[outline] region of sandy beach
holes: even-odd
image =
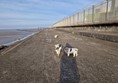
[[[71,81],[71,83],[78,83],[78,81],[80,81],[79,83],[117,83],[118,81],[118,53],[118,43],[115,43],[107,41],[92,38],[78,35],[63,31],[54,29],[47,29],[41,31],[37,34],[29,38],[24,41],[20,42],[15,45],[8,48],[1,53],[0,58],[0,83],[65,83],[63,82],[70,83],[67,81]],[[80,55],[75,58],[71,57],[72,56],[68,57],[65,55],[58,57],[56,54],[54,50],[54,45],[56,44],[59,43],[65,46],[67,42],[68,43],[72,46],[78,48],[79,50],[79,54]],[[55,40],[54,36],[56,33],[59,37]]]

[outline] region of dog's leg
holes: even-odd
[[[69,51],[68,53],[68,57],[70,55]]]
[[[77,56],[75,55],[77,54],[73,53],[73,57]]]
[[[59,56],[59,52],[57,51],[56,50],[57,56]]]
[[[58,56],[60,56],[60,52],[59,51]]]
[[[78,50],[76,53],[76,56],[78,56]]]
[[[76,55],[77,56],[78,56],[77,52]]]

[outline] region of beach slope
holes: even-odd
[[[73,63],[77,68],[77,71],[80,77],[79,76],[80,83],[117,83],[118,81],[118,43],[115,43],[107,41],[96,39],[91,38],[78,35],[75,35],[71,33],[68,33],[54,29],[47,29],[43,30],[31,37],[12,46],[11,46],[3,51],[0,55],[0,83],[57,83],[61,82],[60,78],[63,77],[64,80],[64,76],[60,76],[60,75],[64,75],[65,67],[73,67]],[[62,61],[63,56],[62,58],[57,56],[54,50],[54,45],[58,43],[59,43],[65,46],[66,43],[69,43],[70,45],[79,49],[79,55],[74,59],[69,59],[67,60],[66,55]],[[54,39],[54,35],[58,35],[58,38]],[[69,64],[65,64],[69,62],[70,66],[66,66]],[[68,61],[68,60],[72,60],[74,62]],[[69,68],[68,71],[69,73]],[[70,71],[73,72],[75,71]]]

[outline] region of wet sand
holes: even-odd
[[[74,34],[57,30],[53,29],[46,29],[48,30],[43,30],[41,31],[37,34],[15,45],[10,47],[2,52],[0,56],[0,83],[57,83],[61,83],[65,82],[70,83],[73,79],[74,83],[78,83],[78,81],[74,81],[79,79],[80,83],[117,83],[118,81],[118,43],[115,43],[102,40],[96,39],[91,38],[78,35],[74,35]],[[68,43],[73,47],[77,47],[79,50],[79,54],[80,55],[75,58],[64,56],[63,55],[59,57],[56,54],[54,50],[54,45],[56,44],[59,43],[65,46],[67,42]],[[58,39],[53,39],[55,34],[59,35]],[[71,79],[69,82],[69,77],[71,77]],[[79,75],[79,77],[76,76]]]
[[[6,44],[17,40],[21,39],[26,36],[33,33],[33,31],[28,30],[30,31],[26,30],[28,31],[24,30],[25,31],[21,30],[14,30],[10,29],[12,30],[0,30],[0,45]]]

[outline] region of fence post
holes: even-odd
[[[77,25],[79,25],[79,19],[80,21],[79,16],[81,14],[77,13]]]
[[[109,4],[108,6],[108,0],[105,1],[107,1],[106,4],[107,2],[106,11],[105,21],[108,21],[107,17],[108,19],[108,8]]]
[[[112,20],[115,19],[116,15],[115,14],[115,0],[112,0],[111,9],[114,16],[113,16]]]
[[[85,24],[85,9],[83,12],[83,24]]]
[[[94,23],[94,8],[95,8],[93,4],[92,9],[92,23]]]
[[[118,2],[118,1],[114,0],[115,5],[114,10],[115,16],[115,20],[117,20],[117,7],[116,6],[118,5],[116,5]]]

